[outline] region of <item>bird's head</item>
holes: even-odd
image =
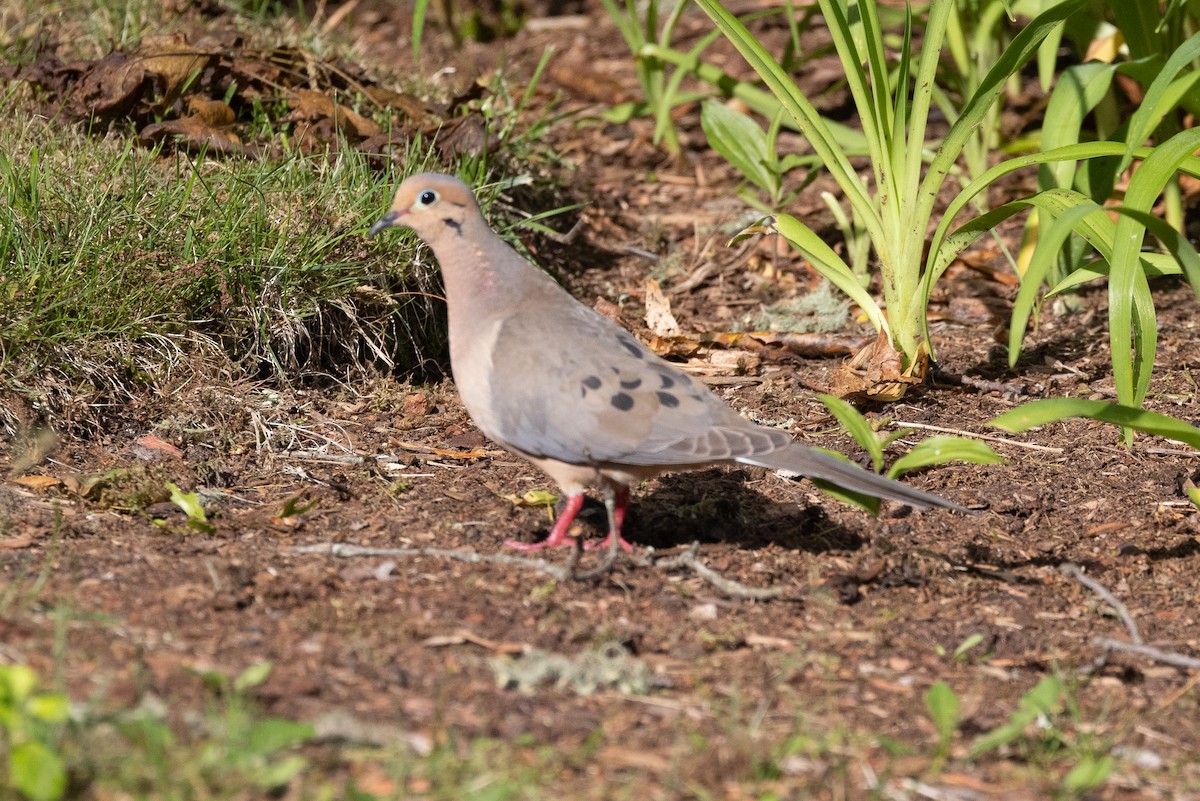
[[[458,179],[448,175],[433,173],[421,173],[405,179],[397,189],[394,200],[388,212],[373,225],[367,235],[372,237],[387,228],[399,226],[410,228],[428,243],[433,244],[447,236],[463,236],[464,225],[480,216],[478,205],[470,187]]]

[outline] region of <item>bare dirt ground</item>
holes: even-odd
[[[332,389],[194,380],[169,396],[110,411],[90,436],[63,435],[50,460],[31,471],[57,480],[45,487],[0,484],[0,509],[11,522],[0,545],[3,582],[32,594],[30,612],[13,606],[0,620],[3,655],[52,673],[56,632],[49,609],[71,608],[62,674],[74,698],[103,697],[114,709],[150,692],[183,704],[203,694],[192,668],[235,672],[264,659],[276,667],[258,695],[270,713],[310,721],[335,710],[425,736],[519,738],[591,755],[561,779],[561,797],[600,798],[638,777],[658,783],[660,797],[737,797],[736,784],[752,779],[789,797],[859,798],[927,776],[937,738],[922,698],[934,681],[948,681],[962,701],[963,733],[955,755],[977,734],[1003,724],[1038,678],[1057,672],[1070,680],[1076,708],[1065,715],[1072,740],[1125,749],[1112,777],[1095,798],[1200,797],[1200,698],[1195,674],[1126,652],[1104,656],[1092,637],[1129,638],[1107,605],[1058,566],[1074,562],[1126,603],[1148,644],[1192,656],[1200,654],[1200,526],[1180,486],[1198,469],[1194,453],[1148,436],[1125,449],[1113,428],[1080,420],[993,444],[1007,465],[939,467],[906,479],[976,510],[972,516],[887,505],[877,519],[829,499],[811,486],[756,470],[710,471],[650,481],[636,497],[627,534],[637,546],[674,554],[697,542],[702,562],[743,585],[784,588],[783,598],[762,603],[729,597],[693,572],[619,562],[599,579],[559,581],[521,564],[465,563],[429,555],[343,558],[296,549],[327,544],[505,553],[504,540],[544,537],[548,511],[516,505],[512,496],[552,486],[535,470],[484,441],[466,417],[450,381],[414,387],[395,376]],[[711,259],[720,265],[699,287],[671,298],[685,331],[724,330],[743,313],[813,280],[802,265],[785,256],[780,279],[765,245],[735,261],[707,228],[741,214],[730,172],[702,150],[694,108],[683,111],[687,160],[672,164],[648,143],[648,126],[555,127],[552,143],[572,164],[569,195],[588,204],[581,238],[567,247],[530,234],[528,243],[581,298],[620,302],[626,322],[639,332],[642,282],[653,265],[624,246],[684,255],[667,287]],[[988,272],[960,264],[947,276],[935,305],[935,342],[943,371],[1020,388],[1026,396],[1111,396],[1103,289],[1083,292],[1081,313],[1044,316],[1015,370],[997,342],[1014,289]],[[454,49],[434,35],[421,70],[454,62],[464,76],[492,69],[503,52],[516,75],[551,42],[560,50],[539,95],[562,92],[566,107],[634,95],[636,84],[611,25],[591,9],[585,34],[569,14],[505,42]],[[771,421],[791,420],[804,442],[854,451],[811,392],[824,388],[839,359],[802,359],[768,348],[751,371],[716,387],[736,408]],[[500,685],[493,662],[531,649],[571,656],[614,641],[648,670],[647,686],[633,695],[609,686],[589,695],[550,683],[530,692]],[[1189,420],[1200,418],[1195,380],[1196,299],[1185,286],[1160,283],[1160,347],[1148,407]],[[983,423],[1020,401],[986,387],[936,383],[894,405],[867,409],[871,418],[988,433]],[[1050,791],[1019,747],[959,764],[933,781],[945,797],[1039,798]],[[378,8],[361,13],[353,31],[369,58],[404,65],[404,21]],[[214,534],[189,531],[183,514],[160,493],[164,481],[206,490]],[[589,63],[597,96],[564,75]],[[813,192],[800,198],[798,213],[823,214]],[[779,775],[760,775],[765,754],[784,767]],[[15,449],[3,446],[0,470],[9,470]],[[956,659],[953,650],[976,635],[978,644]],[[312,508],[287,516],[289,499]],[[825,744],[807,750],[795,737]]]

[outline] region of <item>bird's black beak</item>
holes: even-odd
[[[393,209],[379,219],[368,231],[368,237],[373,237],[385,229],[398,225],[398,221],[402,213]]]

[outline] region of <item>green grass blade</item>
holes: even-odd
[[[728,39],[743,56],[780,102],[820,157],[832,176],[846,195],[863,225],[870,231],[873,240],[882,242],[882,229],[873,203],[863,187],[838,140],[808,100],[775,60],[735,16],[731,14],[718,0],[696,0],[697,4],[710,16]]]
[[[411,43],[414,59],[420,59],[420,50],[427,13],[430,0],[415,0],[414,5],[412,19]]]
[[[932,238],[927,263],[931,269],[926,271],[940,275],[939,269],[944,269],[947,262],[957,251],[949,252],[945,246],[947,234],[957,215],[962,212],[975,196],[985,190],[1000,178],[1025,167],[1063,160],[1078,160],[1109,156],[1119,156],[1126,150],[1123,142],[1102,141],[1077,144],[1007,160],[993,167],[969,183],[949,204]],[[1190,157],[1178,164],[1178,169],[1194,177],[1200,177],[1200,158]],[[1134,150],[1135,158],[1145,159],[1152,153],[1152,148],[1141,147]]]
[[[1129,132],[1126,138],[1129,149],[1122,159],[1118,172],[1123,171],[1133,159],[1132,149],[1145,143],[1167,114],[1175,111],[1176,105],[1171,102],[1171,97],[1182,97],[1179,93],[1188,91],[1200,77],[1200,71],[1193,70],[1177,83],[1175,79],[1179,72],[1189,67],[1200,55],[1200,33],[1196,33],[1177,48],[1170,56],[1148,88],[1142,102],[1130,118]]]
[[[1143,303],[1138,318],[1137,345],[1140,358],[1136,363],[1130,348],[1134,319],[1133,302],[1149,292],[1138,255],[1145,235],[1145,225],[1132,215],[1121,215],[1117,221],[1114,246],[1110,261],[1109,297],[1110,339],[1114,378],[1119,401],[1128,405],[1140,405],[1148,382],[1153,349],[1142,352],[1141,347],[1154,342],[1156,337],[1152,303],[1146,309]],[[1200,129],[1189,129],[1181,132],[1152,150],[1135,173],[1126,192],[1125,205],[1133,209],[1149,212],[1166,184],[1185,160],[1200,147]]]
[[[908,153],[903,166],[904,172],[902,183],[905,203],[912,201],[925,186],[930,186],[928,173],[925,182],[921,182],[922,154],[927,145],[926,130],[942,45],[948,23],[953,0],[937,0],[930,5],[922,50],[914,80],[908,133]],[[907,237],[910,245],[918,248],[923,244],[932,207],[932,198],[927,209],[923,203],[915,203],[907,210],[910,222],[908,229],[900,235]],[[954,164],[966,140],[966,136],[954,146],[954,153],[939,166],[936,155],[929,171],[940,170],[942,174],[934,180],[938,188]],[[940,155],[950,143],[944,140],[937,151]],[[972,126],[982,119],[981,113]]]
[[[780,214],[775,217],[772,227],[781,234],[799,250],[818,272],[849,296],[867,315],[876,330],[890,334],[887,321],[878,305],[862,285],[847,264],[810,228],[788,214]]]
[[[990,447],[981,441],[951,436],[933,436],[919,442],[907,453],[895,461],[887,472],[888,478],[898,478],[914,470],[956,461],[978,464],[997,464],[1005,461]]]
[[[1035,252],[1021,280],[1021,284],[1014,302],[1011,317],[1008,346],[1010,367],[1014,366],[1019,356],[1024,335],[1037,301],[1037,293],[1047,275],[1054,266],[1063,245],[1079,223],[1088,215],[1099,215],[1104,222],[1112,223],[1099,205],[1091,201],[1085,202],[1081,201],[1051,222],[1042,232]]]
[[[875,471],[879,472],[883,466],[883,447],[876,433],[864,416],[845,400],[826,394],[817,394],[817,398],[822,401],[831,413],[863,449],[867,451],[872,461]]]
[[[1088,0],[1064,0],[1042,12],[1017,34],[996,63],[983,78],[977,90],[968,100],[959,118],[955,121],[929,167],[923,183],[914,217],[913,226],[906,235],[922,242],[926,231],[922,228],[931,215],[933,204],[945,178],[953,166],[972,132],[982,121],[997,96],[1010,76],[1016,73],[1028,62],[1044,38],[1067,18],[1085,4]],[[914,105],[913,114],[915,120],[923,110]]]
[[[1065,69],[1053,89],[1046,108],[1045,119],[1054,121],[1052,125],[1044,125],[1042,131],[1041,149],[1047,151],[1079,142],[1084,119],[1109,91],[1115,71],[1115,66],[1101,62],[1088,62]],[[1068,188],[1073,185],[1077,163],[1071,159],[1043,164],[1039,172],[1039,187],[1045,189],[1056,187]]]
[[[1074,289],[1090,281],[1109,277],[1110,265],[1106,259],[1098,258],[1072,272],[1046,292],[1046,297],[1057,295]],[[1147,278],[1182,274],[1183,270],[1175,258],[1166,254],[1143,252],[1141,258]]]
[[[987,425],[1012,433],[1022,433],[1032,428],[1073,418],[1090,418],[1144,433],[1170,439],[1200,449],[1200,429],[1176,418],[1139,408],[1078,398],[1055,398],[1031,402],[1004,413],[989,421]]]
[[[1090,198],[1074,190],[1066,189],[1050,189],[1031,197],[1011,201],[965,223],[948,235],[940,233],[946,223],[945,218],[933,240],[940,243],[930,254],[931,265],[923,278],[923,297],[926,304],[934,285],[959,253],[981,236],[1009,217],[1031,207],[1046,211],[1052,218],[1082,204],[1096,205]],[[1083,218],[1075,228],[1106,258],[1111,254],[1114,225],[1107,217],[1092,215]]]

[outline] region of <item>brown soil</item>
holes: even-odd
[[[560,797],[602,798],[637,776],[661,785],[661,797],[739,797],[739,781],[791,797],[863,797],[878,783],[908,795],[923,777],[943,796],[1033,798],[1049,791],[1018,747],[929,774],[937,737],[922,700],[932,682],[947,681],[963,701],[959,757],[976,734],[1001,725],[1039,678],[1056,672],[1071,679],[1079,709],[1055,722],[1076,740],[1163,759],[1162,770],[1123,759],[1097,798],[1158,798],[1200,792],[1200,693],[1185,671],[1125,652],[1103,658],[1092,637],[1129,638],[1107,605],[1058,566],[1074,562],[1126,603],[1147,644],[1200,656],[1200,528],[1180,486],[1197,468],[1194,453],[1147,436],[1126,449],[1111,426],[1073,421],[993,444],[1007,465],[938,467],[906,479],[976,510],[972,516],[887,506],[877,519],[827,498],[808,484],[749,469],[669,476],[649,483],[636,496],[627,535],[636,545],[669,552],[698,541],[702,562],[744,585],[784,587],[784,600],[757,602],[729,598],[696,574],[621,562],[597,580],[556,582],[519,564],[463,563],[433,556],[340,558],[296,552],[298,546],[332,543],[506,553],[503,541],[545,536],[547,511],[520,507],[506,497],[552,486],[535,470],[484,441],[467,419],[450,382],[420,387],[385,379],[351,388],[316,390],[200,383],[107,415],[103,432],[88,440],[66,437],[34,472],[60,480],[52,487],[0,484],[0,570],[9,589],[34,594],[0,616],[0,653],[51,674],[55,652],[52,608],[72,609],[62,672],[72,695],[122,707],[147,690],[185,706],[203,691],[191,668],[236,672],[264,659],[276,666],[258,695],[270,713],[310,721],[333,710],[429,736],[530,738],[568,752],[600,746],[561,781]],[[695,290],[671,298],[685,331],[723,330],[745,313],[812,282],[804,267],[785,254],[775,275],[766,244],[735,263],[707,228],[742,214],[731,172],[703,150],[694,107],[683,113],[686,162],[671,164],[649,143],[647,125],[554,129],[552,144],[575,164],[570,193],[588,202],[582,238],[568,247],[531,235],[528,243],[584,299],[622,300],[626,319],[637,329],[642,283],[652,264],[622,246],[681,254],[680,277],[713,258],[724,265]],[[935,342],[945,373],[1012,385],[1029,397],[1110,394],[1104,291],[1082,293],[1083,313],[1045,317],[1013,371],[995,337],[1006,321],[1011,288],[972,268],[956,266],[939,293]],[[589,64],[597,86],[636,95],[626,51],[609,23],[592,8],[584,34],[568,18],[505,42],[452,49],[435,31],[420,69],[453,62],[464,76],[494,66],[502,51],[518,76],[549,43],[560,46],[556,64]],[[794,419],[798,439],[849,452],[855,448],[813,397],[839,363],[770,352],[745,380],[717,388],[735,407],[774,421]],[[650,668],[652,688],[632,696],[607,688],[589,696],[548,685],[531,694],[498,686],[491,660],[529,647],[571,656],[614,640]],[[1158,286],[1161,338],[1148,407],[1188,420],[1200,417],[1194,381],[1195,298],[1187,288],[1167,281]],[[935,384],[869,416],[973,432],[1018,401],[974,386]],[[363,10],[354,32],[370,59],[405,67],[404,22],[380,8]],[[195,533],[161,491],[164,480],[208,491],[215,534]],[[562,91],[567,109],[605,99],[552,69],[538,96]],[[834,743],[780,762],[788,736]],[[794,210],[822,220],[814,190]],[[289,498],[316,504],[302,514],[281,516]],[[85,477],[127,470],[89,493]],[[983,640],[959,660],[951,652],[974,634]],[[178,457],[141,438],[152,433],[181,450]],[[769,757],[785,766],[780,776],[755,773]],[[893,457],[926,434],[916,431],[889,450]],[[0,451],[1,470],[29,443]]]

